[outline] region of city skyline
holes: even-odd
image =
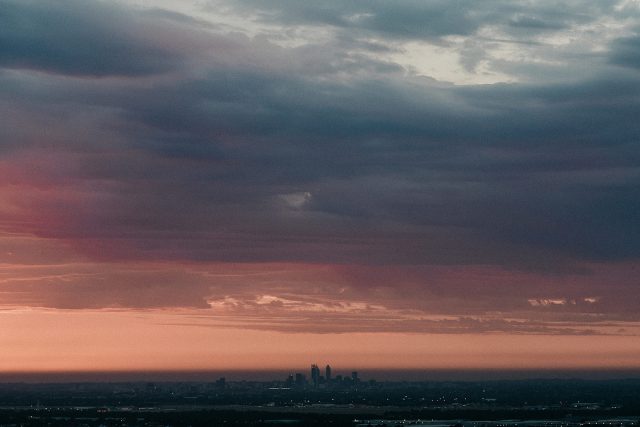
[[[553,2],[514,0],[351,1],[263,0],[0,0],[0,325],[0,373],[124,372],[282,370],[320,359],[361,370],[612,371],[640,371],[640,7],[638,0]]]

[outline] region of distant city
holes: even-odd
[[[352,371],[349,376],[338,374],[334,376],[331,367],[328,363],[324,369],[324,375],[321,375],[321,368],[316,364],[312,364],[310,370],[310,380],[308,380],[305,374],[299,372],[288,376],[284,384],[288,387],[302,387],[311,386],[315,388],[321,388],[331,386],[349,386],[358,385],[361,380],[357,371]]]
[[[281,384],[275,384],[269,389],[274,390],[300,389],[311,388],[317,389],[338,388],[347,388],[360,385],[362,381],[359,375],[358,371],[351,371],[349,375],[335,374],[328,363],[323,370],[316,364],[312,364],[309,373],[309,377],[301,372],[290,373]],[[226,377],[220,377],[215,382],[215,386],[219,388],[223,388],[227,386],[227,381]],[[376,383],[375,379],[370,379],[367,384],[372,385]]]
[[[336,373],[330,365],[311,364],[308,372],[295,372],[269,381],[229,380],[225,377],[203,378],[199,381],[129,382],[0,383],[0,426],[101,427],[217,426],[254,425],[364,426],[495,427],[640,427],[640,379],[596,380],[564,380],[552,379],[481,381],[380,381],[360,378],[358,371]]]

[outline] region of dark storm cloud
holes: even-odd
[[[52,228],[43,217],[34,222],[48,225],[39,232],[57,237],[86,235],[98,238],[125,230],[135,252],[149,256],[252,261],[286,259],[345,263],[365,259],[369,262],[450,263],[517,263],[534,255],[543,259],[626,259],[638,255],[636,179],[640,160],[635,145],[638,82],[634,79],[548,86],[501,85],[483,88],[456,88],[408,79],[403,83],[382,78],[350,83],[324,82],[267,68],[251,72],[233,69],[209,73],[204,79],[154,84],[152,88],[106,85],[73,84],[43,94],[57,100],[66,98],[68,115],[88,102],[99,119],[113,123],[90,143],[81,137],[61,138],[71,148],[84,147],[85,155],[75,155],[70,179],[114,179],[110,197],[79,209],[69,208],[74,222],[64,218]],[[277,195],[309,190],[314,196],[298,210],[279,205]],[[117,147],[109,163],[102,162],[106,146]],[[53,201],[41,205],[42,213],[56,205]],[[342,239],[347,245],[331,246],[331,239]],[[168,240],[170,233],[194,233]],[[230,238],[234,244],[221,245]]]
[[[157,15],[140,13],[103,2],[67,1],[24,1],[2,0],[0,4],[0,67],[31,69],[69,75],[102,76],[135,76],[165,72],[174,68],[182,56],[162,46],[154,37],[160,35],[152,20]]]
[[[312,202],[296,221],[313,229],[318,220],[336,228],[342,220],[356,226],[380,220],[426,227],[460,227],[471,243],[474,234],[518,245],[592,259],[616,259],[637,256],[639,240],[633,224],[638,221],[634,180],[639,161],[634,138],[639,131],[634,112],[638,111],[637,80],[621,82],[587,82],[575,87],[501,87],[479,91],[423,87],[420,96],[410,94],[409,89],[378,81],[351,85],[317,84],[292,77],[274,77],[237,74],[231,80],[214,77],[178,91],[186,102],[169,92],[170,103],[155,96],[142,117],[134,107],[135,119],[168,132],[192,133],[195,142],[178,147],[187,157],[202,154],[192,147],[215,146],[211,161],[222,157],[237,164],[233,170],[216,169],[222,179],[254,186],[274,185],[261,191],[292,191],[306,185],[315,194]],[[390,235],[400,231],[393,225],[388,225]],[[414,243],[423,246],[418,233]],[[425,229],[425,238],[436,235]],[[224,143],[233,138],[239,143]],[[323,218],[322,213],[337,216]],[[422,259],[430,259],[429,250]]]

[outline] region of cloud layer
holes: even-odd
[[[221,2],[148,8],[125,3],[0,0],[0,227],[5,236],[4,266],[21,282],[3,281],[6,303],[65,308],[129,307],[134,308],[184,307],[238,312],[248,316],[300,316],[300,306],[321,308],[347,329],[452,330],[537,332],[551,327],[531,320],[541,316],[549,321],[636,321],[640,290],[629,273],[637,270],[640,253],[640,136],[639,9],[635,2],[576,1],[562,6],[549,2],[402,2],[391,7],[385,2]],[[281,274],[278,282],[241,275],[241,281],[219,283],[208,275],[212,269],[223,274],[258,266],[303,265],[309,276]],[[554,331],[592,333],[595,328],[552,325]],[[456,323],[419,319],[434,314],[454,317]],[[315,330],[312,322],[300,322],[299,330]]]

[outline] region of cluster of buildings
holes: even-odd
[[[315,387],[324,387],[328,385],[357,385],[360,381],[357,371],[353,371],[350,376],[336,375],[334,378],[330,365],[326,365],[324,369],[324,375],[321,374],[321,370],[317,364],[311,364],[310,377],[309,381],[304,373],[300,373],[290,374],[285,382],[288,387],[304,387],[308,385]]]

